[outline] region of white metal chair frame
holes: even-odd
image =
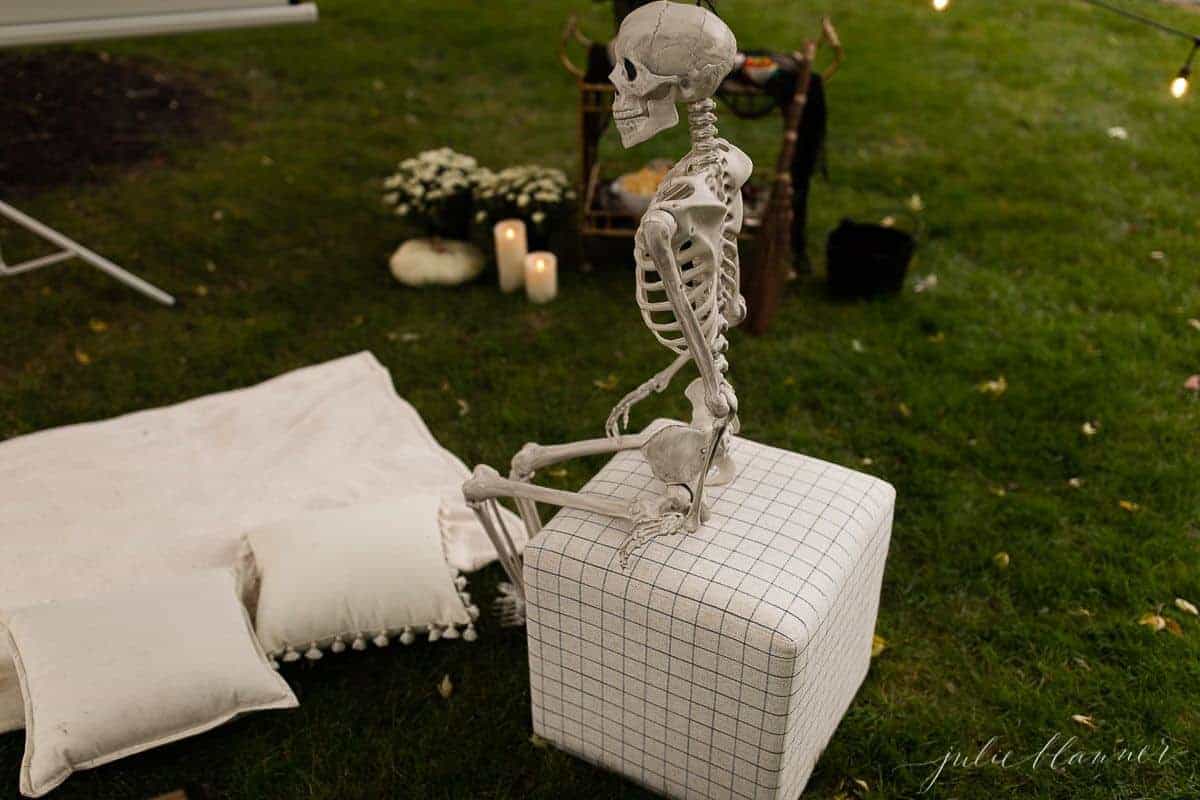
[[[317,5],[291,0],[290,4],[256,8],[222,9],[90,19],[12,24],[0,24],[0,48],[54,44],[103,39],[315,22],[318,18]],[[58,252],[9,265],[0,253],[0,277],[11,277],[77,258],[146,296],[170,307],[176,303],[173,296],[75,241],[8,204],[0,201],[0,215],[59,248]]]

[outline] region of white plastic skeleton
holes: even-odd
[[[738,234],[742,223],[741,187],[749,178],[753,164],[745,154],[716,134],[713,93],[733,67],[737,49],[733,33],[717,16],[704,8],[659,0],[627,15],[613,44],[614,68],[610,78],[616,89],[612,113],[624,147],[639,144],[678,123],[677,103],[687,103],[692,149],[665,175],[635,234],[636,294],[642,317],[658,341],[678,355],[672,363],[622,399],[608,417],[605,438],[548,446],[528,443],[514,458],[508,480],[487,466],[478,466],[463,492],[495,544],[514,586],[514,603],[524,603],[519,556],[495,506],[497,497],[513,497],[531,538],[542,528],[535,502],[586,510],[629,521],[632,530],[620,553],[621,563],[652,537],[696,530],[709,514],[704,501],[704,488],[731,480],[734,468],[727,448],[729,436],[737,432],[737,398],[726,376],[726,331],[745,317],[745,303],[739,292]],[[536,486],[531,481],[538,470],[569,459],[639,448],[664,490],[658,497],[627,502],[587,493],[568,492]],[[664,391],[676,374],[691,361],[700,373],[685,391],[693,406],[691,424],[672,423],[652,433],[622,434],[632,407],[652,393]]]

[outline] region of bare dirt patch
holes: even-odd
[[[34,53],[0,53],[0,93],[5,111],[0,115],[0,191],[25,193],[60,185],[96,181],[106,169],[133,165],[160,158],[171,143],[196,138],[222,121],[218,102],[201,76],[151,61],[113,56],[106,53],[65,50],[45,50]]]

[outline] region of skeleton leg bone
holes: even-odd
[[[476,467],[472,477],[463,486],[463,493],[468,503],[478,503],[503,497],[524,498],[557,506],[579,509],[617,518],[630,518],[630,507],[628,503],[588,494],[552,489],[525,482],[503,478],[491,467],[481,465]]]
[[[586,456],[603,454],[640,448],[648,438],[643,434],[605,439],[597,439],[557,445],[540,445],[536,443],[527,443],[512,459],[509,477],[512,481],[530,483],[538,470],[550,465]],[[542,524],[533,499],[515,496],[514,500],[530,539],[541,530]]]

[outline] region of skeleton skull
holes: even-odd
[[[613,44],[614,68],[609,77],[617,91],[612,111],[623,145],[629,147],[645,141],[678,123],[677,102],[691,102],[712,96],[720,83],[733,67],[737,49],[735,36],[720,18],[702,7],[659,0],[636,9],[625,18]]]

